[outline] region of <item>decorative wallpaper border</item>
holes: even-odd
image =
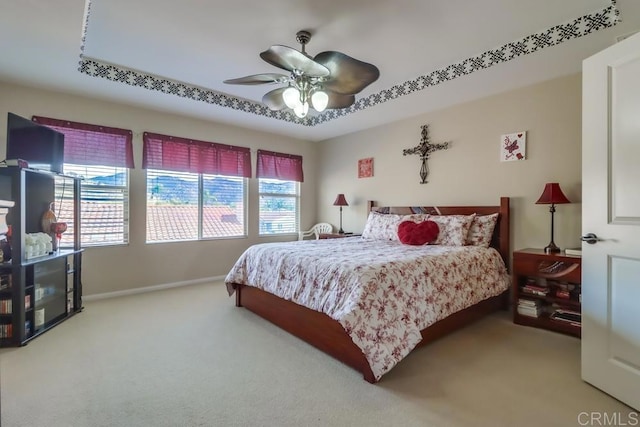
[[[610,5],[600,10],[503,45],[499,47],[420,76],[357,100],[353,105],[345,109],[327,110],[321,114],[299,119],[290,110],[273,111],[261,103],[193,85],[85,57],[84,51],[91,11],[91,0],[87,0],[82,34],[80,60],[78,70],[84,74],[134,86],[237,110],[266,117],[307,126],[315,126],[445,82],[480,71],[570,40],[585,36],[600,30],[615,26],[620,20],[620,13],[616,4],[616,0],[612,0]]]

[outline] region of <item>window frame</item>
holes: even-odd
[[[206,241],[217,240],[224,240],[244,238],[248,237],[247,211],[248,187],[248,179],[244,177],[207,174],[199,173],[173,171],[161,169],[151,169],[149,168],[145,170],[145,199],[146,213],[145,244]],[[188,175],[193,176],[196,180],[198,193],[197,198],[197,226],[195,238],[160,240],[149,240],[149,203],[150,199],[149,182],[149,172],[156,174],[162,174],[167,176],[178,177]],[[204,236],[205,223],[204,218],[204,211],[206,207],[204,203],[204,187],[207,177],[213,178],[218,177],[229,179],[238,180],[242,185],[242,234],[224,236]]]
[[[63,167],[64,174],[69,176],[80,177],[80,216],[79,220],[80,226],[80,239],[82,247],[103,247],[128,245],[130,236],[130,176],[129,169],[125,168],[118,168],[125,174],[125,184],[121,186],[110,184],[103,185],[97,184],[88,184],[86,178],[76,172],[69,170],[69,167],[80,167],[89,169],[94,168],[114,168],[114,172],[117,167],[107,167],[87,165],[75,165],[64,162]],[[109,194],[122,193],[122,213],[123,217],[122,224],[122,240],[101,242],[91,241],[90,237],[96,235],[102,235],[106,236],[113,233],[91,233],[87,232],[87,218],[88,208],[83,209],[83,204],[88,204],[90,199],[84,197],[85,191],[96,191],[101,192],[105,189],[110,189]]]
[[[274,178],[258,178],[258,236],[261,237],[286,236],[291,235],[297,235],[300,230],[300,198],[301,200],[300,191],[300,182],[292,180],[286,180]],[[262,218],[262,204],[261,202],[263,197],[275,197],[295,200],[295,218],[294,231],[290,231],[277,233],[264,233],[261,226]],[[290,182],[294,183],[295,194],[288,194],[265,192],[260,191],[261,185],[260,186],[262,180],[267,181],[271,181]]]

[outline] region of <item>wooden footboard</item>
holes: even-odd
[[[323,313],[312,310],[292,302],[285,300],[254,287],[237,285],[236,290],[236,306],[242,306],[337,359],[363,373],[364,379],[372,384],[376,381],[367,360],[362,352],[353,342],[339,323]]]
[[[285,300],[254,287],[236,285],[236,306],[244,307],[346,364],[361,372],[365,380],[370,383],[377,382],[362,351],[354,343],[339,323],[323,313],[312,310],[292,302]],[[441,320],[421,331],[423,339],[417,347],[422,346],[465,326],[484,316],[501,308],[506,308],[508,303],[508,290],[503,294],[490,298]]]
[[[323,313],[315,311],[283,299],[254,287],[235,285],[236,297],[236,306],[244,307],[337,359],[361,372],[365,380],[371,383],[376,382],[370,366],[363,353],[354,343],[339,323]],[[498,206],[457,206],[421,207],[419,212],[438,214],[457,214],[468,215],[474,213],[478,215],[499,214],[491,245],[499,251],[506,265],[509,266],[510,220],[509,198],[502,197]],[[421,331],[423,339],[417,346],[422,346],[454,331],[496,310],[509,308],[508,290],[500,295],[490,298],[441,320]],[[399,207],[398,209],[413,212],[414,207]],[[370,209],[374,207],[374,202],[369,202]]]

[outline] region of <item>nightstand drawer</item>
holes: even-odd
[[[516,252],[513,259],[513,269],[522,275],[527,275],[541,277],[551,279],[561,280],[573,283],[581,283],[581,260],[578,258],[566,258],[550,260],[548,256],[544,256],[538,257],[530,255],[520,258]]]

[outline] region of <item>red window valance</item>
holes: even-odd
[[[69,121],[37,116],[33,116],[32,121],[49,127],[64,134],[64,162],[82,165],[90,165],[134,168],[132,141],[132,131],[124,129]]]
[[[268,151],[264,150],[258,150],[257,155],[257,178],[267,178],[303,182],[302,156]]]
[[[143,168],[218,175],[235,176],[251,178],[251,157],[249,148],[222,144],[144,132],[143,137],[144,144],[143,151]]]

